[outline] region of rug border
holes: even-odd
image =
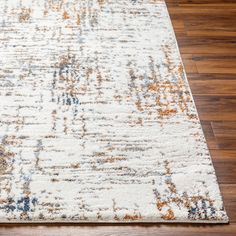
[[[223,210],[226,214],[226,219],[224,220],[216,221],[219,223],[228,223],[230,222],[229,217],[226,210],[222,193],[220,189],[219,181],[218,180],[213,162],[213,161],[209,147],[207,142],[205,136],[201,123],[201,122],[196,105],[188,79],[182,57],[180,51],[176,36],[172,22],[167,5],[165,0],[163,0],[163,4],[165,5],[168,21],[171,28],[171,32],[174,38],[176,49],[177,49],[181,64],[183,68],[183,72],[185,79],[186,82],[189,88],[190,96],[192,100],[194,108],[195,108],[196,114],[199,121],[203,136],[205,142],[207,146],[207,147],[210,157],[211,164],[213,168],[214,172],[220,195],[223,205]],[[204,220],[203,221],[202,223],[216,223],[213,221],[209,222]],[[182,223],[184,222],[180,221],[178,222]],[[192,222],[191,220],[191,223],[195,223],[197,222]]]
[[[147,220],[143,219],[145,220],[128,220],[124,221],[104,220],[91,221],[79,220],[47,220],[49,221],[41,220],[9,220],[11,221],[5,220],[0,220],[0,227],[2,223],[3,224],[21,224],[19,225],[28,224],[55,224],[59,223],[70,224],[88,224],[86,225],[93,224],[118,224],[116,225],[125,224],[134,224],[138,223],[139,225],[140,223],[155,224],[167,223],[174,224],[180,223],[195,224],[220,224],[220,225],[224,224],[228,224],[230,223],[228,219],[222,220],[192,220],[194,221],[188,220],[166,220],[162,219],[156,220]]]

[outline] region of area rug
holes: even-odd
[[[188,83],[185,74],[166,6],[164,0],[0,0],[0,7],[0,130],[0,222],[163,222],[224,223],[228,221],[214,170]]]

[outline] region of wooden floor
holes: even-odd
[[[168,224],[98,225],[39,225],[32,225],[28,226],[24,225],[0,225],[0,235],[42,236],[46,235],[55,236],[68,236],[72,235],[87,236],[103,235],[101,236],[116,235],[151,235],[182,236],[189,235],[193,236],[198,235],[206,236],[210,235],[219,236],[229,235],[236,236],[236,0],[166,0],[177,38],[187,74],[197,107],[205,134],[212,156],[221,190],[223,194],[225,204],[231,223],[228,225],[210,225]]]

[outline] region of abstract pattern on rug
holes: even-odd
[[[0,0],[0,146],[0,222],[210,222],[227,222],[228,218],[225,211],[214,170],[185,74],[166,6],[164,0]]]

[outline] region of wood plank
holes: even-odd
[[[236,150],[210,150],[213,161],[214,166],[217,174],[218,182],[221,184],[233,184],[235,183],[236,169]]]
[[[219,148],[223,150],[230,149],[236,149],[236,122],[231,122],[227,121],[221,122],[223,121],[220,121],[216,122],[211,122],[213,132],[216,139],[217,144]]]
[[[225,37],[220,36],[214,37],[216,36],[208,37],[197,36],[191,37],[193,36],[187,36],[186,32],[182,35],[178,34],[177,30],[177,35],[179,44],[181,51],[181,53],[194,54],[209,54],[210,51],[212,56],[212,54],[221,54],[225,55],[225,54],[229,55],[233,54],[236,55],[236,42],[235,38]],[[177,19],[174,21],[178,21],[178,17]],[[184,30],[186,30],[185,27]]]
[[[236,140],[236,122],[229,122],[221,121],[219,122],[211,122],[213,130],[215,137],[220,138],[235,138]]]
[[[212,73],[229,74],[236,74],[236,59],[234,60],[222,60],[218,59],[220,60],[212,60],[200,61],[196,61],[195,64],[199,73]],[[236,37],[236,34],[235,35]]]
[[[211,122],[207,121],[201,121],[201,123],[204,133],[207,143],[209,149],[216,150],[214,149],[219,149],[216,138],[214,134],[212,129]]]
[[[189,72],[187,73],[196,73],[198,72],[197,69],[196,65],[192,57],[192,54],[182,54],[181,56],[184,64],[185,70]]]
[[[196,16],[201,14],[201,15],[206,17],[206,18],[210,15],[225,15],[230,17],[234,17],[236,12],[236,8],[234,7],[226,7],[228,8],[223,7],[211,8],[206,6],[208,5],[204,5],[204,8],[203,6],[195,7],[190,6],[176,7],[172,7],[172,6],[168,8],[169,10],[170,15],[174,15],[176,16],[183,15],[184,18],[187,15],[192,16],[190,15],[194,15]]]
[[[188,76],[189,82],[193,95],[205,95],[212,96],[217,95],[232,96],[236,95],[236,80],[226,79],[214,79],[214,76],[207,75],[203,75],[199,80],[199,74],[194,74],[196,75],[190,75]]]
[[[229,121],[235,121],[236,119],[236,96],[224,96],[216,95],[218,96],[199,95],[195,95],[194,98],[199,114],[201,120],[214,121],[218,121],[222,120]]]
[[[236,200],[235,202],[236,196],[236,184],[220,184],[220,188],[222,192],[223,196],[224,202],[225,207],[230,218],[230,222],[233,223],[235,223],[236,221],[236,210],[235,212],[236,206]],[[235,236],[236,235],[236,231],[234,231]]]

